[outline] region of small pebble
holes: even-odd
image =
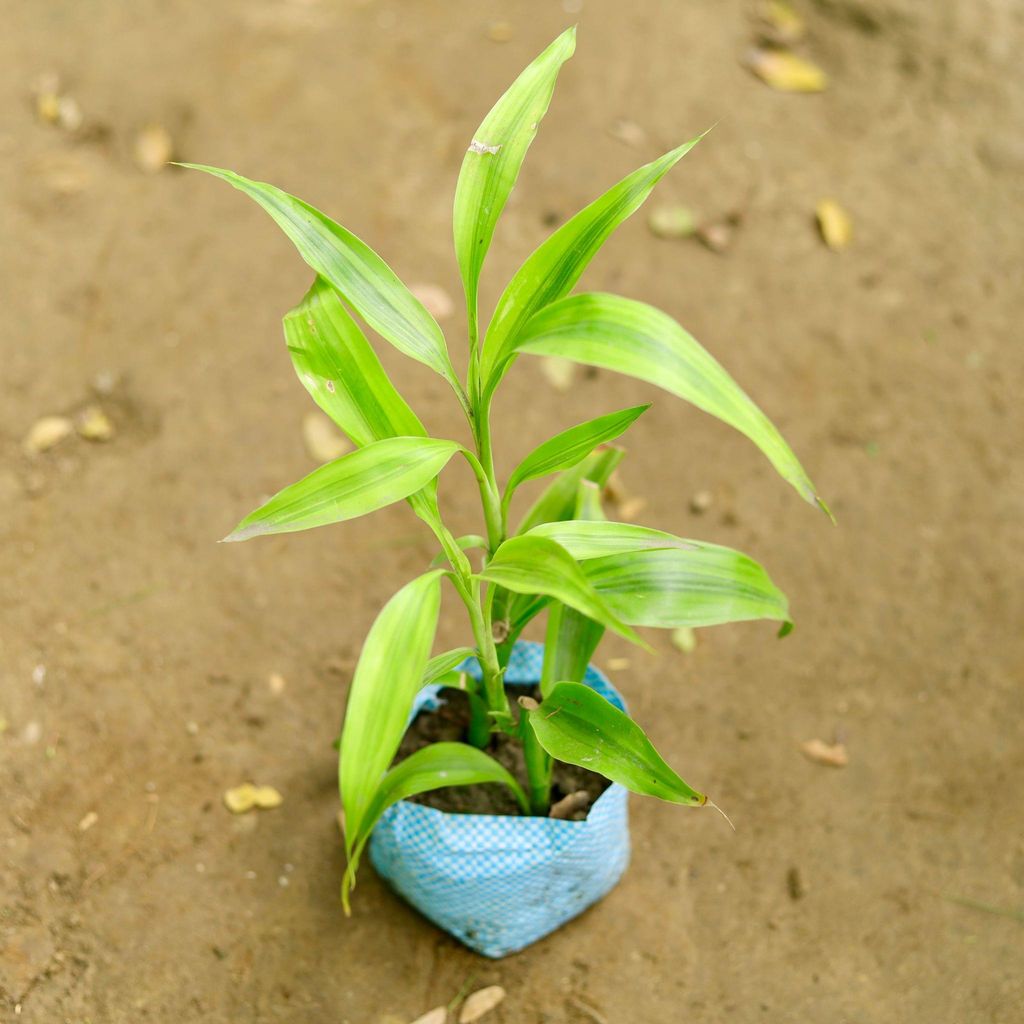
[[[309,455],[319,462],[324,463],[332,461],[352,450],[352,446],[328,417],[319,411],[308,412],[304,417],[302,426],[304,442]]]
[[[33,745],[39,742],[42,736],[42,729],[41,724],[37,721],[29,721],[26,725],[22,733],[22,740],[29,745]]]
[[[268,686],[272,694],[279,697],[284,691],[286,687],[286,680],[282,674],[275,672],[270,675],[268,679]]]
[[[498,985],[492,985],[477,991],[468,996],[461,1008],[458,1020],[460,1024],[471,1024],[479,1019],[496,1007],[505,999],[506,995],[504,988]]]
[[[563,393],[568,391],[572,387],[576,372],[576,364],[569,360],[561,357],[547,356],[540,359],[540,367],[542,374],[555,390]]]
[[[801,744],[801,750],[808,759],[820,765],[839,768],[847,766],[849,760],[847,751],[843,743],[836,743],[830,744],[818,739],[813,739]]]
[[[502,43],[510,41],[514,35],[514,30],[512,25],[506,21],[495,21],[488,26],[487,35],[490,40],[495,42]]]
[[[614,657],[609,659],[607,663],[610,671],[621,671],[629,668],[631,663],[630,659],[625,657]]]
[[[139,168],[148,173],[156,173],[162,170],[171,160],[173,156],[173,142],[169,133],[164,127],[158,124],[151,124],[144,128],[136,137],[134,147],[134,155],[135,161]]]
[[[696,222],[692,211],[685,206],[674,205],[672,206],[660,206],[653,209],[648,218],[648,225],[652,233],[657,237],[665,239],[679,239],[688,237],[694,234],[696,230]]]
[[[194,721],[190,721],[186,723],[186,731],[189,735],[194,736],[198,735],[199,731],[199,725]]]
[[[80,436],[87,440],[97,442],[106,442],[113,438],[115,431],[113,424],[102,408],[96,405],[92,405],[87,407],[78,414],[75,425]]]
[[[278,878],[278,885],[283,888],[288,887],[289,883],[288,877],[284,875],[280,875]]]
[[[86,832],[98,822],[99,818],[98,814],[94,811],[90,811],[82,818],[78,824],[78,828],[80,832]]]
[[[434,319],[441,320],[449,318],[454,313],[454,303],[447,291],[438,285],[430,283],[419,283],[411,286],[410,291],[424,306]]]
[[[630,146],[637,148],[643,146],[647,138],[646,131],[636,122],[626,119],[618,119],[610,125],[608,130],[612,137]]]
[[[695,493],[691,498],[689,504],[690,510],[695,514],[701,514],[709,510],[713,504],[714,499],[712,493],[706,490],[702,490]]]
[[[696,649],[697,643],[697,637],[694,629],[687,627],[678,627],[671,632],[671,643],[678,650],[684,653],[691,653]]]
[[[412,1024],[446,1024],[447,1018],[447,1010],[445,1006],[439,1006],[418,1017]]]
[[[33,425],[23,441],[23,449],[26,454],[33,455],[50,450],[74,432],[74,426],[70,418],[59,416],[48,416],[40,419]]]
[[[40,687],[44,684],[47,672],[45,664],[37,664],[33,669],[31,675],[32,681],[36,686]]]

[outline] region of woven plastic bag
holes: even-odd
[[[385,812],[371,837],[370,857],[377,872],[393,889],[434,923],[486,957],[498,958],[522,949],[566,923],[608,893],[619,880],[629,861],[627,790],[613,783],[593,804],[584,822],[544,818],[448,813],[407,801],[398,802]],[[544,645],[520,641],[513,650],[504,679],[508,686],[534,687],[540,679]],[[606,677],[591,665],[583,681],[625,712],[624,701]],[[412,714],[435,708],[443,701],[437,686],[428,686],[417,695]],[[473,658],[459,668],[479,678],[480,668]]]

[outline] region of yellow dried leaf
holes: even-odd
[[[445,1006],[439,1006],[418,1017],[412,1024],[446,1024],[447,1018],[447,1011]]]
[[[99,406],[92,405],[87,407],[79,413],[76,419],[76,427],[80,436],[90,441],[103,442],[110,440],[114,436],[115,430],[113,424],[107,415]]]
[[[256,797],[257,787],[247,783],[229,789],[225,792],[223,797],[225,805],[233,814],[243,814],[256,806]]]
[[[819,739],[813,739],[801,744],[801,750],[808,759],[818,764],[831,767],[845,767],[848,763],[848,754],[844,744],[840,743],[829,744]]]
[[[23,450],[30,455],[38,454],[51,449],[71,434],[74,429],[72,421],[66,417],[54,416],[49,416],[39,419],[31,428],[23,441]]]
[[[852,222],[848,213],[835,201],[831,199],[823,199],[816,206],[816,217],[820,233],[824,241],[829,248],[837,251],[846,247],[850,242],[852,235]]]
[[[754,48],[747,56],[746,65],[752,72],[773,89],[784,92],[807,93],[815,93],[823,91],[827,85],[827,77],[823,70],[809,60],[784,50],[763,48]]]
[[[671,642],[675,648],[684,653],[692,653],[695,649],[697,645],[697,637],[695,631],[689,627],[678,627],[671,632]]]
[[[493,985],[479,990],[471,994],[466,1000],[462,1006],[459,1017],[459,1024],[471,1024],[489,1012],[502,1002],[506,995],[505,989],[498,985]]]
[[[255,806],[261,809],[273,809],[279,807],[283,802],[283,795],[274,787],[265,785],[254,788],[253,798]]]

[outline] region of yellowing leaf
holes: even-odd
[[[746,65],[753,73],[773,89],[784,92],[807,93],[816,93],[824,90],[828,82],[825,72],[815,64],[804,58],[784,50],[761,48],[754,48],[747,56]]]
[[[848,213],[835,201],[831,199],[823,199],[816,205],[816,216],[818,225],[822,238],[829,248],[837,251],[846,247],[850,242],[852,235],[852,222]]]

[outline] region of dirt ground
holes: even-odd
[[[468,986],[501,983],[509,993],[494,1023],[1017,1022],[1024,1020],[1024,706],[1021,260],[1024,255],[1024,9],[1014,0],[795,0],[810,25],[804,51],[832,76],[821,96],[781,95],[740,65],[754,37],[751,3],[728,0],[596,2],[181,0],[0,1],[0,710],[0,1019],[24,1022],[299,1022],[402,1024]],[[735,835],[719,816],[633,799],[634,863],[610,898],[552,937],[503,962],[482,961],[418,917],[365,870],[350,921],[341,916],[334,737],[360,641],[383,601],[434,554],[429,536],[404,505],[340,527],[226,547],[214,543],[264,496],[313,468],[299,429],[310,403],[290,370],[278,323],[311,276],[264,213],[218,182],[177,170],[145,175],[131,157],[134,135],[151,121],[167,126],[180,157],[227,166],[290,188],[368,239],[405,279],[459,291],[450,241],[450,201],[462,152],[488,105],[536,52],[574,19],[580,38],[487,261],[487,300],[546,232],[636,165],[719,121],[663,184],[654,202],[682,202],[710,219],[740,208],[745,216],[727,253],[652,237],[642,214],[624,226],[584,279],[588,288],[614,290],[664,306],[720,357],[782,428],[838,517],[837,529],[796,498],[744,438],[649,387],[599,373],[560,395],[526,359],[509,376],[495,415],[503,467],[557,428],[652,397],[657,404],[630,432],[624,482],[646,500],[645,523],[743,548],[764,562],[790,596],[798,629],[782,643],[764,623],[705,630],[689,657],[652,632],[657,658],[609,640],[598,660],[630,659],[612,674],[663,753],[732,815]],[[71,437],[36,458],[21,451],[31,424],[97,399],[117,429],[105,445]],[[429,370],[382,353],[398,385],[438,436],[465,436],[454,401]],[[30,96],[34,78],[55,69],[85,117],[75,133],[39,121]],[[843,253],[828,252],[813,228],[814,203],[829,195],[851,211],[855,240]],[[285,797],[279,810],[232,818],[220,795],[243,780],[275,784]],[[469,475],[453,468],[441,497],[458,533],[479,529]],[[846,742],[847,768],[811,764],[798,747],[814,737]],[[448,600],[437,650],[467,641],[460,608]],[[464,359],[459,314],[443,322],[456,360]],[[687,507],[700,489],[715,497],[702,516]]]

